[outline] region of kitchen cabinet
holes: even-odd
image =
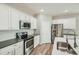
[[[38,35],[34,37],[34,48],[38,45],[40,44],[40,36]]]
[[[19,30],[19,22],[20,20],[25,21],[31,23],[31,29],[36,29],[37,28],[36,24],[37,26],[36,22],[37,23],[36,18],[34,18],[34,17],[24,13],[16,9],[9,6],[5,4],[0,4],[0,30]]]
[[[20,14],[19,16],[20,13],[21,12],[13,8],[8,6],[5,4],[0,4],[0,30],[14,30],[19,29],[19,20]]]
[[[21,12],[19,13],[20,17],[20,20],[26,20],[25,17],[26,19],[26,14]]]
[[[9,7],[3,4],[0,4],[0,30],[5,30],[9,29]]]
[[[12,7],[10,11],[11,15],[11,29],[14,30],[12,29],[17,30],[19,29],[19,21],[30,22],[29,15],[26,14],[13,8]]]
[[[33,17],[30,17],[31,21],[31,29],[37,29],[37,19]]]
[[[0,55],[14,55],[13,45],[0,49]]]
[[[0,49],[0,55],[23,55],[23,41],[17,43],[4,48]]]
[[[11,30],[19,30],[19,22],[20,18],[19,20],[20,16],[19,14],[21,13],[17,10],[12,8],[11,9],[10,11],[11,15],[10,14],[11,19],[10,17],[11,23],[10,21],[11,25]]]
[[[29,17],[29,15],[24,13],[20,12],[20,19],[21,21],[30,22]]]
[[[29,22],[28,21],[29,17],[28,19],[29,16],[26,14],[13,8],[10,9],[10,15],[11,13],[10,18],[11,19],[10,22],[11,26],[10,26],[12,30],[19,30],[19,21]]]
[[[35,17],[33,21],[35,22],[33,23],[34,27],[32,28],[37,29],[37,19]]]
[[[30,15],[26,15],[26,17],[25,17],[27,22],[31,23]]]
[[[14,51],[15,55],[23,55],[23,40],[22,42],[16,43],[14,49],[15,53]]]

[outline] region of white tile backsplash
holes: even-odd
[[[15,38],[15,32],[0,32],[0,41],[3,41],[8,40],[14,38]]]
[[[33,35],[34,31],[32,30],[28,30],[28,35]]]
[[[6,30],[8,31],[0,31],[0,41],[3,41],[15,38],[16,37],[16,33],[19,32],[28,32],[28,35],[32,35],[33,34],[33,30],[25,30],[13,31],[12,30],[10,31]]]

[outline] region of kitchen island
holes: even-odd
[[[68,52],[59,50],[57,48],[57,42],[65,42],[66,44],[66,39],[62,37],[56,37],[54,43],[52,53],[52,55],[70,55]]]
[[[69,45],[71,46],[73,50],[77,53],[78,56],[79,54],[79,39],[77,37],[76,42],[77,46],[78,47],[74,48],[74,40],[72,39],[68,40]]]

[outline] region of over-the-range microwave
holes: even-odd
[[[30,22],[20,21],[19,22],[19,28],[22,29],[30,29],[31,27],[31,23]]]

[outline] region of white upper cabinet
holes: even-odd
[[[27,22],[31,23],[31,20],[29,15],[25,15],[27,16],[25,18]]]
[[[10,21],[11,25],[11,29],[14,30],[19,30],[19,21],[21,20],[22,21],[26,21],[26,14],[22,13],[22,12],[17,10],[13,8],[10,9],[10,15],[11,13],[10,17],[11,21],[10,19],[11,23]]]
[[[20,20],[27,22],[31,22],[28,14],[22,13],[20,13]]]
[[[8,27],[9,23],[9,7],[3,4],[0,4],[0,30],[8,30],[9,29],[9,25]]]
[[[37,19],[33,17],[30,17],[31,21],[31,29],[37,29]]]
[[[7,4],[0,4],[0,30],[19,30],[19,22],[20,20],[31,23],[31,29],[36,29],[37,27],[37,23],[36,25],[37,21],[36,18],[33,17],[20,11],[16,9],[6,5]]]
[[[20,12],[18,10],[11,8],[10,14],[11,12],[10,18],[11,16],[10,20],[11,20],[10,24],[11,22],[11,29],[14,30],[19,30],[19,26],[20,14],[19,16]]]
[[[25,14],[21,12],[18,14],[20,15],[20,19],[18,20],[25,20]]]
[[[34,28],[37,29],[37,20],[38,19],[34,18]]]

